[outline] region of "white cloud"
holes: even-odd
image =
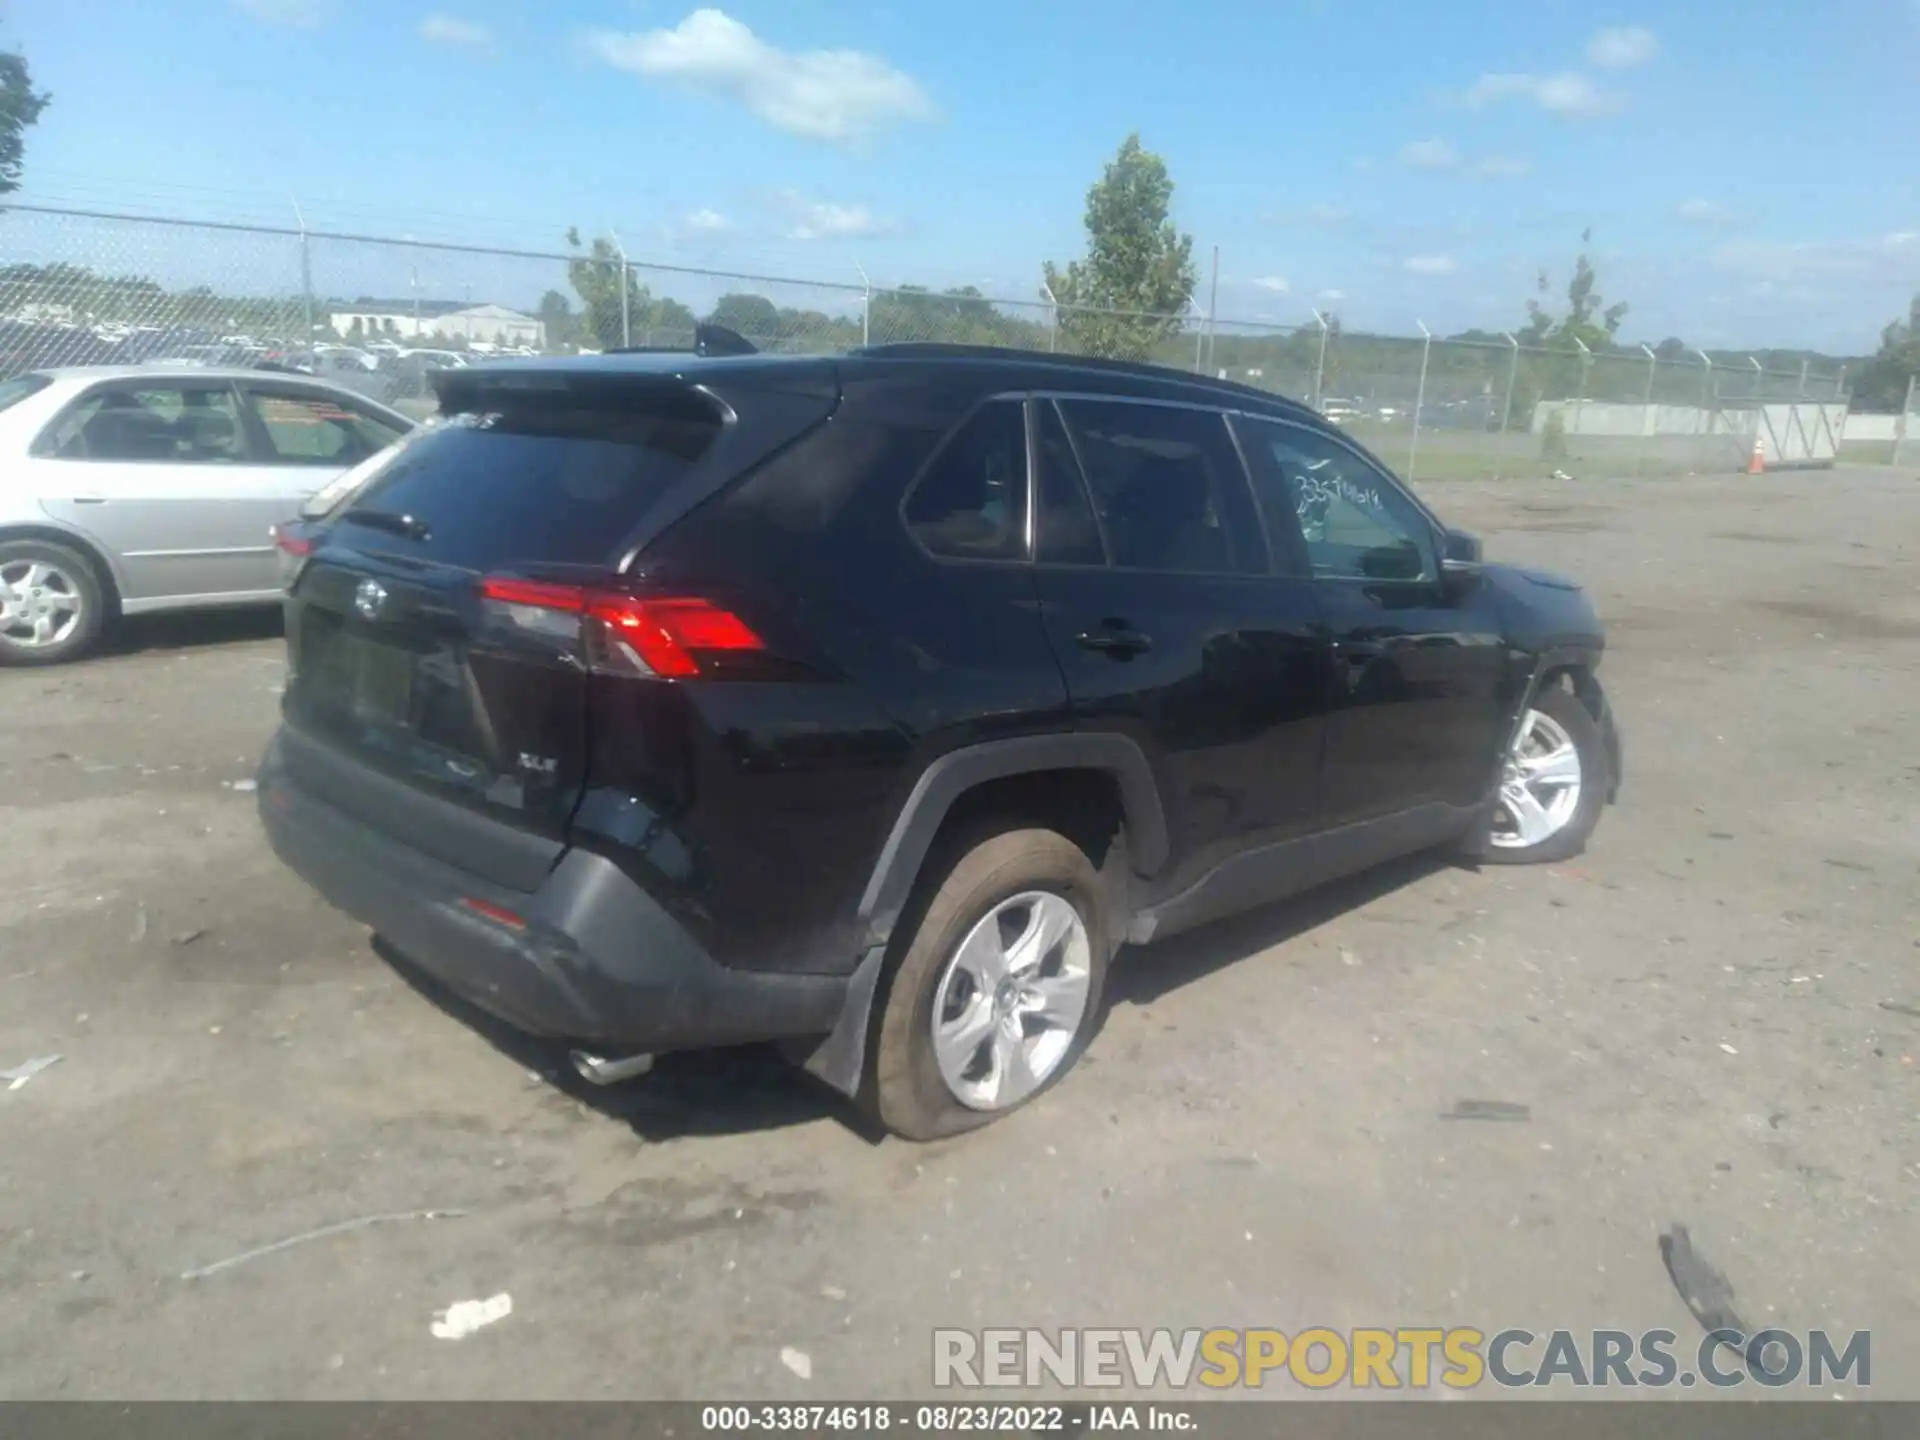
[[[1413,142],[1404,147],[1399,157],[1403,163],[1418,168],[1434,169],[1451,168],[1459,163],[1459,153],[1447,142],[1437,138]]]
[[[1547,75],[1512,73],[1482,75],[1468,91],[1465,98],[1470,107],[1480,108],[1508,99],[1525,99],[1552,113],[1566,115],[1590,115],[1604,113],[1617,107],[1617,98],[1589,77],[1574,71]]]
[[[853,50],[784,51],[757,37],[750,28],[716,8],[695,9],[677,27],[636,33],[596,30],[587,37],[592,52],[605,63],[646,77],[677,82],[737,101],[758,117],[777,128],[805,138],[838,143],[856,141],[892,124],[933,120],[938,112],[919,82],[878,56]]]
[[[231,0],[234,6],[257,19],[268,23],[300,27],[317,25],[323,16],[326,6],[325,0]]]
[[[806,242],[819,240],[861,238],[889,233],[898,229],[897,222],[875,215],[866,205],[810,200],[791,190],[776,196],[778,206],[789,216],[785,236],[790,240]]]
[[[1603,28],[1594,35],[1587,49],[1588,59],[1595,67],[1608,70],[1623,70],[1635,68],[1651,62],[1660,52],[1659,42],[1650,30],[1639,26]]]
[[[1278,276],[1266,276],[1254,279],[1251,283],[1257,288],[1276,294],[1289,294],[1292,288],[1290,282],[1286,278]]]
[[[1338,289],[1329,289],[1321,291],[1317,298],[1324,302],[1331,303],[1339,303],[1346,298],[1345,292]]]
[[[734,225],[726,216],[710,208],[703,208],[686,215],[681,222],[681,229],[688,233],[712,235],[732,231]]]
[[[1478,175],[1489,178],[1518,178],[1530,174],[1534,168],[1532,162],[1521,158],[1494,155],[1485,157],[1476,163],[1474,169]]]
[[[1862,282],[1891,282],[1903,285],[1920,278],[1920,232],[1896,232],[1871,240],[1803,242],[1746,241],[1723,244],[1714,251],[1711,259],[1718,268],[1757,280],[1787,283],[1816,278],[1831,278]]]
[[[1698,198],[1689,198],[1676,207],[1676,215],[1684,222],[1706,228],[1725,228],[1734,223],[1734,217],[1726,207],[1710,200]]]
[[[491,32],[485,25],[442,14],[435,14],[423,20],[419,27],[420,38],[428,42],[473,48],[488,48],[492,42]]]
[[[1316,224],[1331,226],[1342,224],[1350,217],[1350,211],[1341,207],[1324,203],[1315,203],[1307,207],[1304,213],[1306,219]]]
[[[1451,256],[1443,255],[1418,256],[1410,257],[1403,262],[1403,268],[1410,274],[1432,276],[1451,274],[1457,268],[1454,260]]]

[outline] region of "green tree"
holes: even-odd
[[[1143,149],[1137,133],[1129,136],[1088,193],[1086,206],[1087,256],[1061,269],[1049,262],[1045,268],[1047,287],[1060,309],[1059,326],[1063,342],[1070,348],[1113,358],[1143,359],[1182,328],[1197,276],[1192,257],[1192,236],[1178,232],[1169,214],[1174,187],[1162,158]]]
[[[1528,321],[1517,336],[1521,343],[1551,349],[1578,350],[1576,340],[1596,352],[1612,347],[1620,324],[1630,307],[1624,302],[1606,306],[1597,289],[1597,276],[1588,253],[1593,231],[1589,228],[1581,233],[1581,247],[1567,289],[1567,313],[1555,316],[1539,298],[1528,300]],[[1546,271],[1540,272],[1535,286],[1541,298],[1551,293],[1551,282]]]
[[[552,348],[578,345],[579,320],[566,296],[557,290],[547,290],[538,304],[536,315],[543,327],[546,346]]]
[[[585,248],[577,228],[567,231],[567,244],[577,253],[568,263],[569,281],[583,304],[583,338],[603,350],[625,345],[627,327],[640,327],[651,299],[647,289],[639,284],[631,266],[622,263],[618,246],[609,238],[597,237]],[[627,307],[623,318],[622,288],[624,280]]]
[[[709,316],[710,323],[727,328],[763,347],[766,342],[776,339],[781,334],[780,313],[772,300],[758,294],[734,292],[721,296]]]
[[[24,133],[37,122],[50,99],[47,94],[33,90],[27,60],[17,52],[0,53],[0,194],[11,193],[19,188],[24,152]]]
[[[691,309],[677,300],[662,296],[653,301],[645,318],[650,345],[669,347],[692,346],[697,318]]]
[[[1906,318],[1892,322],[1883,330],[1880,349],[1860,371],[1851,388],[1852,407],[1864,411],[1883,413],[1898,412],[1905,403],[1909,387],[1920,368],[1920,295],[1915,295]]]

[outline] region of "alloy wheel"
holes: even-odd
[[[19,559],[0,563],[0,637],[23,649],[38,650],[61,644],[79,628],[84,617],[85,601],[80,582],[58,563],[40,559]]]
[[[1579,808],[1582,785],[1582,769],[1578,749],[1567,729],[1549,715],[1537,710],[1529,710],[1504,765],[1498,808],[1490,842],[1500,848],[1527,849],[1545,843],[1566,828]]]
[[[998,903],[965,936],[953,954],[935,992],[931,1018],[932,1046],[941,1077],[955,1098],[970,1109],[995,1112],[1017,1105],[1045,1084],[1066,1059],[1087,1013],[1091,970],[1091,945],[1086,927],[1076,908],[1059,893],[1038,890],[1020,893]]]

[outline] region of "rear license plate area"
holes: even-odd
[[[351,660],[351,710],[354,718],[366,723],[405,728],[412,718],[414,658],[408,651],[355,637],[346,641]]]

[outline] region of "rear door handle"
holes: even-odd
[[[1120,658],[1127,658],[1151,649],[1152,642],[1149,636],[1113,622],[1106,622],[1100,629],[1082,633],[1076,637],[1076,642],[1086,649]]]

